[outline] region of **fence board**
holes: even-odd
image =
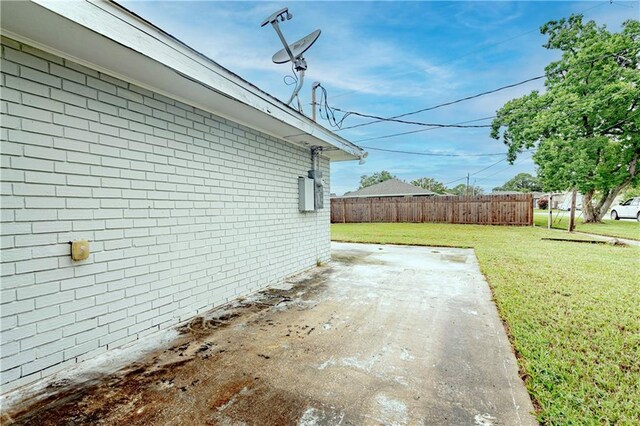
[[[443,223],[477,224],[498,225],[533,225],[533,194],[514,194],[500,195],[460,196],[400,197],[340,198],[331,198],[331,223],[399,222],[412,223],[430,222]]]

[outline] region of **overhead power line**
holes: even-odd
[[[473,176],[478,174],[507,160],[506,156],[502,159],[484,168],[473,173],[468,174],[467,176],[444,183],[443,185],[447,185],[453,183],[463,180],[467,179],[468,177]]]
[[[358,143],[363,142],[391,138],[411,134],[424,132],[437,129],[442,127],[430,127],[416,130],[397,133],[375,137],[362,139],[354,141],[354,143]],[[495,116],[486,117],[477,119],[470,120],[454,123],[457,124],[463,124],[475,122],[495,118]]]
[[[517,164],[519,164],[528,159],[532,157],[530,155],[528,156],[522,157],[520,160],[516,161],[512,164],[493,173],[487,176],[481,177],[475,180],[479,181],[484,180],[485,180],[498,174],[504,171],[509,169],[513,166]]]
[[[411,155],[431,156],[442,157],[473,157],[494,156],[498,156],[507,155],[504,152],[500,153],[477,153],[463,154],[443,153],[425,152],[413,151],[395,150],[379,148],[363,146],[360,146],[365,149],[385,152],[396,153]]]
[[[370,141],[386,139],[411,134],[419,133],[423,132],[437,129],[443,127],[430,127],[428,128],[396,133],[385,135],[362,139],[354,141],[354,143],[366,142]],[[464,124],[487,120],[496,118],[496,115],[489,116],[455,123],[456,124]],[[613,73],[602,83],[605,84],[617,77],[619,75]],[[570,108],[570,105],[567,105],[567,108]],[[545,108],[541,108],[537,110],[541,110]]]
[[[483,128],[490,127],[490,125],[465,125],[451,124],[429,123],[413,121],[401,120],[399,118],[435,109],[473,99],[527,83],[536,80],[549,76],[545,74],[490,90],[451,101],[390,117],[385,117],[353,111],[349,111],[334,107],[330,107],[328,104],[326,88],[322,87],[320,112],[322,117],[322,106],[324,106],[326,117],[330,117],[334,120],[328,119],[330,125],[337,127],[339,131],[365,126],[380,122],[393,122],[430,127],[443,128]],[[555,70],[551,74],[556,74],[564,72],[577,65],[581,65],[593,63],[608,57],[615,56],[622,53],[627,49],[623,49],[619,51],[599,56],[590,60],[574,64],[570,66]],[[352,115],[375,119],[372,121],[344,128],[341,127],[345,119]],[[344,113],[341,119],[337,120],[334,113],[337,111]]]
[[[511,88],[519,86],[530,82],[539,80],[546,77],[546,75],[542,75],[534,77],[519,82],[507,85],[473,95],[429,107],[387,118],[377,117],[370,115],[354,112],[350,112],[353,115],[370,118],[374,118],[376,120],[339,129],[341,130],[346,130],[365,126],[384,121],[393,121],[410,124],[414,124],[396,119],[400,119],[399,118],[424,112],[459,103]],[[336,111],[347,112],[338,108],[334,108]],[[480,126],[484,128],[489,126]],[[463,126],[466,127],[473,127],[471,126]]]
[[[495,166],[506,160],[506,156],[505,158],[498,161],[482,169],[475,172],[469,174],[463,177],[444,183],[445,186],[453,183],[465,180],[472,176],[474,176]],[[505,168],[501,169],[497,172],[491,175],[480,178],[476,180],[484,180],[512,167],[514,165],[518,164],[527,159],[531,157],[529,156],[524,157]]]

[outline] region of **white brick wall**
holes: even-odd
[[[265,286],[329,258],[329,187],[325,186],[325,209],[318,213],[298,213],[297,176],[304,176],[310,167],[309,151],[84,67],[5,38],[2,42],[1,225],[1,331],[0,361],[2,392],[38,379],[65,366],[175,324],[232,299]],[[68,242],[77,239],[89,239],[92,253],[88,261],[72,262]],[[324,158],[321,166],[328,180],[330,163]]]

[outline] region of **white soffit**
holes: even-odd
[[[333,161],[357,159],[365,153],[362,149],[323,127],[200,54],[113,2],[97,1],[36,1],[2,1],[1,26],[3,34],[44,50],[154,91],[279,138],[304,146],[320,146],[326,150],[322,153]]]

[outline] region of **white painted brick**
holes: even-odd
[[[35,172],[27,171],[25,174],[25,182],[30,183],[40,183],[50,185],[66,185],[66,179],[64,175],[57,174],[53,173],[41,172]]]
[[[44,185],[25,183],[14,183],[13,186],[13,194],[17,195],[34,196],[55,196],[55,186],[48,185]]]
[[[81,320],[76,319],[72,324],[63,327],[63,336],[67,337],[68,336],[76,335],[80,333],[95,329],[97,327],[98,323],[96,318],[87,319]]]
[[[97,90],[113,94],[117,93],[116,92],[116,87],[112,84],[102,81],[99,79],[92,76],[87,76],[86,83],[87,86],[97,89]]]
[[[14,249],[3,250],[0,255],[2,262],[11,262],[24,260],[28,260],[32,258],[32,248],[16,248]]]
[[[16,272],[19,274],[44,270],[53,269],[57,268],[58,264],[57,258],[46,258],[17,262],[16,265]]]
[[[74,336],[69,337],[60,339],[54,341],[37,347],[36,350],[36,359],[46,358],[45,357],[51,354],[57,353],[74,346],[76,340]]]
[[[53,117],[53,113],[52,112],[39,109],[24,105],[10,103],[8,106],[8,112],[10,115],[19,116],[24,118],[47,122],[51,122]]]
[[[31,337],[24,339],[20,341],[21,351],[23,351],[34,348],[41,345],[54,341],[61,338],[63,334],[61,329],[57,329],[49,331],[43,333],[39,333]],[[43,319],[49,318],[49,316],[45,316]]]
[[[92,319],[98,317],[107,313],[109,308],[105,305],[101,305],[99,306],[95,306],[84,310],[76,311],[76,321],[82,321],[86,319]]]
[[[5,81],[6,87],[14,89],[19,93],[21,92],[24,93],[33,94],[44,97],[49,96],[49,87],[45,85],[32,81],[27,80],[23,78],[17,77],[10,75],[5,75]],[[3,88],[3,100],[12,100],[16,99],[8,96],[10,92],[7,89]]]
[[[57,125],[51,123],[22,118],[21,123],[22,131],[26,131],[30,132],[34,135],[38,134],[42,134],[45,136],[63,136],[63,128]]]
[[[65,207],[65,200],[63,199],[52,197],[36,196],[38,197],[25,197],[25,207],[31,209],[31,208],[36,209],[40,208],[47,209],[61,209]]]
[[[50,73],[56,76],[60,77],[64,79],[73,81],[80,84],[84,84],[86,82],[86,78],[85,74],[80,73],[60,65],[52,63],[49,69]]]
[[[37,282],[37,284],[26,286],[22,286],[17,289],[17,299],[20,300],[30,299],[34,299],[38,301],[40,296],[54,293],[58,293],[60,289],[59,283],[55,282],[49,282],[43,283]]]
[[[12,315],[10,316],[2,316],[0,319],[0,331],[4,332],[5,331],[16,327],[17,325],[17,315]]]
[[[85,343],[81,345],[77,345],[68,349],[64,351],[64,360],[74,359],[78,356],[84,354],[90,353],[91,351],[96,350],[99,346],[99,340],[96,339]]]
[[[79,84],[75,82],[64,80],[62,83],[62,89],[66,92],[74,93],[81,96],[85,98],[89,98],[96,99],[98,94],[97,90],[89,87],[84,84]]]
[[[34,222],[32,226],[32,231],[34,234],[43,233],[50,233],[70,231],[72,228],[72,222],[58,221],[53,222]]]
[[[70,104],[81,107],[87,107],[87,98],[67,91],[65,90],[55,89],[51,88],[51,98],[58,100],[64,103]]]
[[[10,383],[16,383],[20,379],[21,369],[18,365],[16,367],[10,370],[3,370],[0,374],[0,391],[2,394],[7,393],[13,388],[5,385],[5,384]],[[0,360],[0,367],[2,366],[2,362]]]
[[[35,246],[53,244],[57,242],[57,236],[54,234],[42,234],[38,235],[34,234],[27,235],[16,235],[15,240],[15,246],[18,247],[31,246]],[[48,211],[46,216],[43,215],[39,216],[33,215],[40,219],[47,216],[52,212]],[[31,228],[31,224],[25,223],[27,225]]]
[[[51,306],[40,308],[38,308],[33,311],[22,313],[18,315],[18,323],[20,326],[27,325],[32,323],[36,323],[50,319],[58,316],[60,311],[59,306],[53,305],[55,306]],[[36,346],[40,344],[40,343],[33,345]],[[46,285],[42,285],[42,286],[46,288]],[[35,336],[41,336],[39,334]]]
[[[8,356],[3,358],[0,362],[0,367],[3,371],[11,369],[17,366],[33,361],[35,358],[35,350],[22,350],[20,353],[13,355]]]
[[[2,274],[2,292],[2,339],[29,347],[3,373],[12,386],[24,384],[76,362],[175,324],[216,305],[282,279],[329,257],[329,208],[317,214],[302,214],[297,211],[297,177],[305,175],[310,163],[308,151],[119,80],[6,40],[20,66],[1,58],[8,66],[2,70],[7,86],[2,96],[9,119],[3,133],[3,171]],[[69,257],[69,240],[89,239],[92,253],[87,261],[75,262]],[[328,177],[328,162],[323,159],[322,168]],[[65,335],[51,341],[53,332]],[[10,354],[16,346],[5,346]]]
[[[26,106],[37,108],[54,112],[62,112],[64,109],[64,105],[60,102],[52,100],[47,97],[37,96],[32,94],[26,93],[22,93],[22,104]]]
[[[54,162],[47,160],[33,158],[19,157],[12,157],[11,160],[11,167],[14,169],[21,169],[31,171],[35,171],[54,172]]]
[[[58,352],[45,357],[41,358],[29,363],[22,365],[22,374],[23,376],[31,374],[40,371],[44,369],[55,365],[63,361],[63,352]]]

